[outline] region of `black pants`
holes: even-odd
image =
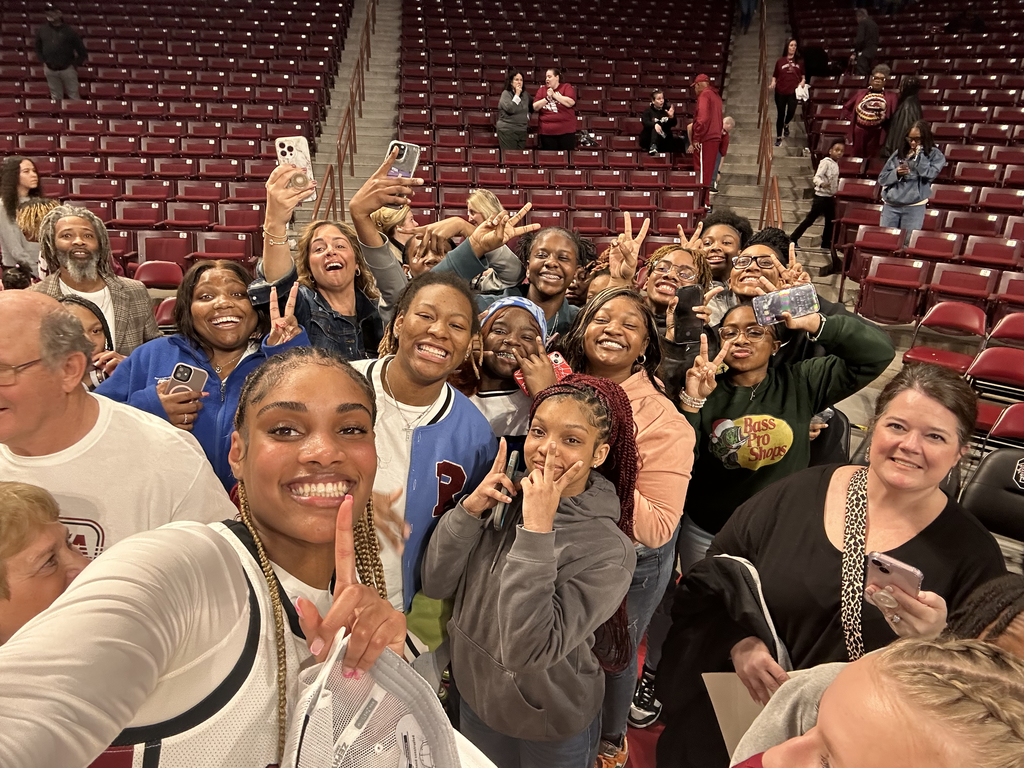
[[[776,133],[778,138],[783,135],[783,128],[789,125],[795,115],[797,104],[796,94],[780,94],[777,89],[775,92],[775,100],[777,111]]]
[[[557,135],[546,135],[542,134],[538,135],[539,149],[543,150],[566,151],[573,151],[575,148],[576,133],[568,133]]]
[[[805,218],[796,228],[793,232],[790,239],[797,244],[804,233],[820,217],[824,217],[824,223],[821,248],[829,248],[832,240],[833,222],[835,210],[835,198],[822,196],[814,195],[810,211]]]

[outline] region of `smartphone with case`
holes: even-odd
[[[562,355],[558,352],[551,352],[547,354],[551,362],[556,377],[556,381],[560,381],[573,372]],[[528,396],[530,394],[526,385],[521,369],[517,369],[512,376],[522,391]]]
[[[208,378],[208,373],[202,369],[183,363],[177,363],[174,368],[170,380],[170,384],[168,388],[168,394],[176,394],[181,392],[190,391],[197,393],[202,393]]]
[[[757,323],[762,326],[767,326],[785,321],[781,313],[788,312],[795,318],[812,314],[818,312],[820,307],[816,291],[813,285],[808,282],[791,288],[786,288],[759,296],[754,298],[752,304]]]
[[[307,139],[301,135],[293,137],[283,137],[275,140],[275,146],[278,165],[290,164],[298,167],[300,171],[295,172],[289,182],[289,186],[297,188],[307,188],[314,180],[311,155]],[[312,193],[301,202],[317,200],[315,188]]]
[[[504,518],[507,505],[505,502],[498,502],[494,510],[493,517],[493,525],[496,530],[501,530],[504,522]],[[505,471],[505,476],[514,481],[515,472],[519,458],[519,450],[513,450],[509,456]]]
[[[386,157],[390,157],[393,150],[397,147],[398,152],[387,174],[388,178],[410,178],[415,175],[422,149],[417,145],[396,140],[391,142],[388,147]],[[392,203],[385,203],[386,207],[400,209],[403,205]]]
[[[703,329],[703,321],[697,317],[692,307],[704,305],[704,294],[701,286],[697,285],[679,287],[676,292],[677,303],[674,314],[675,324],[675,343],[682,343],[700,340],[700,335]]]
[[[879,552],[871,552],[867,554],[868,563],[866,581],[866,586],[874,585],[882,589],[888,586],[897,587],[908,594],[916,597],[920,591],[923,581],[923,572],[916,568]]]

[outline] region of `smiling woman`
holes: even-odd
[[[186,273],[176,295],[175,320],[180,333],[146,343],[118,365],[113,375],[97,388],[97,393],[165,418],[176,427],[189,431],[198,439],[225,488],[229,490],[236,484],[228,461],[232,424],[244,378],[268,357],[290,347],[308,345],[308,337],[294,316],[297,286],[293,288],[283,318],[276,316],[276,303],[272,303],[270,316],[253,308],[246,291],[251,276],[235,261],[198,262]],[[172,387],[170,378],[181,363],[195,368],[198,373],[191,386]]]

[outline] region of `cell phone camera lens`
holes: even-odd
[[[283,142],[279,142],[279,147],[283,149],[286,145],[285,146],[285,142],[281,141]]]
[[[883,574],[887,574],[887,575],[891,573],[889,569],[883,566],[880,566],[879,569]]]
[[[177,367],[174,371],[173,376],[176,380],[183,381],[188,381],[189,377],[189,373],[188,369],[181,367]]]
[[[294,152],[294,148],[290,146],[288,146],[287,149],[288,152]]]
[[[280,153],[282,157],[286,157],[287,156],[287,152],[283,150]]]

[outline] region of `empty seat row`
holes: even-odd
[[[646,152],[634,151],[614,151],[591,148],[575,150],[571,152],[542,150],[500,150],[495,147],[465,147],[465,140],[458,144],[441,144],[433,140],[433,132],[402,129],[399,133],[399,139],[419,145],[423,151],[421,161],[446,165],[504,167],[546,168],[550,169],[563,168],[589,169],[598,168],[636,169],[641,168],[669,170],[675,165],[681,168],[692,168],[692,160],[686,155],[671,156],[666,154],[650,155]]]

